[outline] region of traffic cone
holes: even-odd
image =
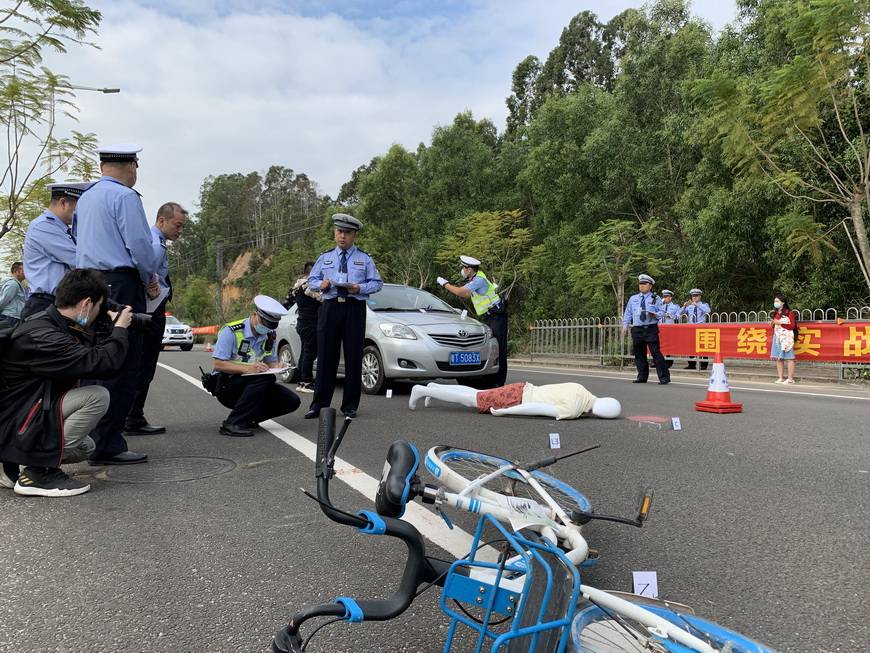
[[[722,413],[737,413],[742,412],[742,404],[732,403],[723,360],[721,354],[717,352],[709,380],[706,400],[694,403],[696,410],[701,412]]]
[[[213,352],[213,348],[211,342],[206,340],[204,348],[204,351],[209,352]]]

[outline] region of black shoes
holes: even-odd
[[[319,407],[310,407],[304,415],[304,419],[313,419],[319,417],[320,409]]]
[[[659,380],[659,384],[662,385],[666,385],[670,383],[670,379],[666,379],[668,380]]]
[[[648,382],[645,380],[636,379],[631,382],[633,383],[640,384]]]
[[[19,476],[14,487],[14,492],[19,495],[28,496],[61,497],[79,495],[90,491],[90,485],[71,478],[59,468],[26,467]]]
[[[147,454],[136,453],[130,451],[126,451],[113,455],[102,455],[92,456],[88,459],[91,466],[111,465],[121,465],[138,464],[147,462],[148,458]]]
[[[354,418],[358,417],[357,416],[357,409],[353,408],[344,409],[343,407],[342,412],[345,417]]]
[[[221,425],[219,432],[223,435],[234,437],[251,437],[254,435],[253,431],[246,427],[229,423],[225,421]]]
[[[125,434],[132,435],[151,435],[165,433],[167,429],[163,426],[150,425],[147,420],[137,421],[128,421],[125,424],[124,430]]]

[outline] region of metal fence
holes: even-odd
[[[595,318],[538,319],[529,326],[530,334],[529,354],[531,359],[575,361],[606,366],[622,366],[634,363],[630,337],[623,336],[621,317]],[[832,308],[794,309],[800,322],[870,321],[870,306],[848,308],[844,312]],[[863,379],[870,375],[870,365],[800,361],[801,367],[822,369],[840,381]],[[727,312],[712,312],[709,317],[709,323],[746,323],[769,322],[771,313],[770,309]],[[683,357],[673,357],[677,360],[688,360]]]

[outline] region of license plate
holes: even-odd
[[[449,356],[449,365],[478,365],[481,363],[480,352],[451,352]]]

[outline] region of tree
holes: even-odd
[[[8,8],[0,9],[0,124],[6,132],[8,151],[0,178],[0,187],[4,200],[0,209],[0,239],[15,230],[23,214],[34,215],[32,199],[39,188],[59,172],[72,170],[82,173],[93,171],[93,156],[96,140],[94,135],[73,131],[69,137],[58,138],[55,132],[58,111],[73,119],[75,108],[71,86],[66,77],[54,73],[41,65],[44,51],[49,49],[63,54],[69,44],[83,44],[90,34],[95,34],[102,15],[77,0],[20,0]]]
[[[694,84],[694,98],[707,114],[706,131],[722,141],[728,161],[743,175],[763,174],[788,197],[817,204],[833,204],[848,211],[842,223],[850,222],[855,236],[856,260],[870,289],[870,249],[864,216],[870,211],[870,97],[866,91],[870,82],[870,8],[864,0],[762,0],[747,8],[751,31],[759,36],[758,43],[787,53],[785,57],[761,56],[759,65],[741,75],[722,68]]]

